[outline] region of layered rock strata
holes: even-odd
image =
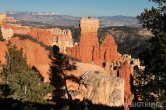
[[[101,65],[108,61],[115,61],[119,59],[119,54],[117,51],[117,46],[112,36],[110,35],[106,35],[103,43],[101,44],[99,44],[98,37],[97,37],[98,35],[99,21],[97,18],[82,18],[80,21],[80,29],[81,27],[80,39],[79,43],[72,48],[67,48],[66,50],[66,54],[74,57],[81,60],[82,62],[87,63],[93,63]]]
[[[93,63],[101,66],[104,67],[109,77],[115,78],[119,77],[124,80],[124,102],[126,105],[130,105],[134,97],[134,96],[131,91],[131,82],[132,82],[131,78],[134,71],[134,67],[138,67],[140,69],[144,69],[142,68],[144,67],[140,66],[140,62],[139,59],[134,59],[129,55],[121,55],[117,50],[117,45],[112,35],[105,34],[104,41],[100,44],[99,44],[97,36],[97,31],[99,26],[99,22],[97,18],[82,18],[80,22],[80,26],[81,30],[80,39],[79,43],[72,48],[67,48],[66,50],[66,54],[73,57],[81,60],[81,62],[88,63]],[[97,100],[98,97],[92,95],[94,93],[90,93],[91,95],[91,96],[86,95],[90,92],[84,92],[87,94],[82,95],[85,97],[96,102],[100,103],[101,102],[108,105],[108,103],[105,103],[107,99],[103,99],[100,97],[101,99]],[[91,90],[87,90],[87,91],[94,90],[94,85],[96,84],[93,84],[87,87]],[[88,85],[93,81],[93,77],[92,79],[88,80]],[[105,96],[101,94],[96,92],[99,96],[105,97]],[[102,85],[102,83],[107,84],[107,82],[100,82]],[[127,107],[125,107],[125,110],[126,110],[130,109]],[[80,85],[77,85],[78,90]],[[85,89],[86,87],[84,87],[84,90],[81,91],[86,91]],[[92,99],[95,97],[96,101]],[[96,81],[100,79],[95,79]],[[110,86],[113,86],[113,82],[112,84]],[[101,87],[100,89],[96,89],[98,90],[102,89]],[[110,89],[110,87],[106,88]],[[100,87],[100,85],[97,86]],[[104,77],[103,75],[102,78]]]
[[[60,48],[60,52],[62,53],[66,53],[66,47],[73,47],[73,41],[71,33],[71,31],[67,29],[61,30],[63,29],[55,28],[50,29],[44,28],[45,29],[39,28],[30,27],[26,26],[23,26],[15,24],[3,24],[1,30],[2,30],[2,34],[4,39],[8,40],[12,38],[14,34],[28,35],[31,36],[39,41],[44,43],[46,45],[51,46],[55,45],[59,47]]]

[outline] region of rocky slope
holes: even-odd
[[[136,58],[138,58],[138,54],[148,45],[147,40],[153,36],[151,32],[146,29],[142,29],[141,27],[136,27],[118,26],[111,26],[106,27],[99,27],[98,32],[98,39],[101,44],[104,40],[105,34],[112,34],[114,39],[118,46],[118,51],[121,53],[125,54],[129,54]],[[80,35],[80,31],[79,27],[60,27],[63,28],[67,28],[71,30],[72,32],[73,39],[75,42],[79,42]]]
[[[6,23],[6,19],[7,19],[5,14],[0,14],[0,23],[2,34],[4,39],[8,40],[12,38],[15,34],[23,35],[27,35],[31,36],[37,40],[44,43],[46,45],[51,46],[55,45],[59,47],[60,48],[60,52],[65,53],[66,53],[66,47],[73,47],[73,40],[72,38],[71,31],[67,29],[62,29],[64,30],[57,28],[53,28],[49,29],[45,28],[36,28],[34,27],[24,26],[16,24],[12,24]]]
[[[130,54],[134,57],[138,57],[138,55],[147,45],[147,40],[153,36],[151,32],[146,29],[144,29],[137,27],[126,27],[123,26],[119,27],[104,27],[99,29],[99,41],[102,42],[104,38],[104,33],[111,33],[113,36],[119,48],[117,49],[121,52],[120,53],[126,54]]]
[[[94,62],[96,64],[102,65],[104,63],[108,61],[118,60],[119,56],[118,52],[117,51],[117,46],[113,38],[110,38],[113,36],[107,36],[106,35],[105,40],[100,46],[99,44],[97,36],[98,32],[97,31],[99,27],[99,20],[95,18],[82,18],[80,22],[81,31],[80,36],[80,40],[78,45],[74,45],[76,46],[73,48],[68,48],[66,49],[67,55],[72,56],[76,58],[81,60],[83,62],[87,63]]]
[[[2,33],[7,40],[9,40],[19,48],[17,49],[23,48],[24,55],[26,54],[28,63],[31,67],[35,67],[41,74],[47,83],[52,75],[59,75],[60,77],[52,77],[52,81],[57,83],[56,90],[60,89],[64,89],[66,92],[66,98],[74,100],[77,99],[81,101],[85,99],[91,100],[95,104],[101,104],[109,106],[111,105],[115,106],[119,106],[125,104],[130,105],[134,97],[132,91],[132,76],[134,71],[134,67],[138,67],[140,69],[144,69],[140,64],[139,59],[134,59],[128,54],[123,55],[118,52],[118,47],[113,37],[110,33],[104,34],[104,39],[101,40],[100,44],[98,38],[99,20],[96,18],[82,18],[80,22],[80,35],[79,42],[72,47],[73,42],[71,32],[66,30],[56,29],[58,28],[48,29],[36,28],[32,27],[8,24],[3,23],[2,27]],[[52,45],[56,45],[59,47],[53,46],[54,52],[57,53],[60,51],[60,56],[55,56],[55,62],[50,61],[49,53],[44,46],[38,42],[41,42],[48,46]],[[35,39],[35,42],[31,40],[25,39],[20,39],[16,37],[12,38],[11,33],[16,34],[26,34],[32,36],[33,39]],[[3,53],[0,57],[2,62],[5,63],[4,54],[6,50],[6,43],[0,43],[2,45],[0,49]],[[61,53],[65,53],[67,55],[80,60],[82,62],[75,62],[72,60],[65,59],[63,54]],[[75,71],[71,69],[68,64],[75,65]],[[52,74],[50,74],[50,69],[53,69]],[[61,88],[60,84],[64,84],[65,85]],[[130,109],[127,106],[125,109],[126,110]],[[55,94],[60,93],[57,90]],[[53,79],[57,78],[57,80]]]
[[[45,82],[49,82],[50,80],[50,69],[51,59],[49,57],[49,53],[50,55],[49,51],[48,51],[43,47],[39,44],[34,42],[31,42],[33,41],[26,39],[28,40],[22,40],[16,37],[11,39],[10,38],[10,42],[15,45],[16,45],[18,49],[23,49],[23,52],[27,59],[27,63],[32,67],[39,71]],[[7,50],[7,42],[0,42],[0,60],[2,63],[2,64],[6,63],[5,55]]]
[[[73,57],[81,60],[81,62],[88,63],[93,63],[101,66],[106,69],[105,70],[107,74],[111,77],[115,79],[119,77],[124,80],[124,103],[130,105],[134,97],[131,91],[131,78],[134,71],[134,67],[136,66],[141,69],[143,69],[144,68],[140,66],[140,63],[138,59],[134,59],[130,57],[132,56],[126,55],[121,55],[118,51],[117,46],[112,35],[105,34],[104,41],[100,44],[99,44],[97,36],[97,32],[99,24],[99,21],[95,18],[82,18],[80,22],[80,26],[81,30],[80,35],[80,39],[79,43],[72,48],[67,48],[66,50],[66,54]],[[95,76],[94,73],[89,72],[89,74],[85,73],[85,75],[82,79],[86,82],[87,78],[91,78],[87,84],[91,84],[95,79],[96,83],[86,87],[86,84],[82,83],[78,83],[74,83],[74,88],[80,89],[78,87],[82,84],[85,86],[82,90],[83,93],[89,93],[90,92],[85,92],[87,88],[87,91],[96,91],[96,94],[100,95],[104,97],[106,96],[103,96],[110,93],[107,91],[106,94],[101,95],[100,92],[98,94],[98,90],[103,90],[103,86],[104,88],[106,86],[102,84],[106,84],[107,86],[106,82],[102,82],[105,80],[101,80],[95,77],[99,77],[100,77],[100,72]],[[83,97],[87,96],[89,99],[96,103],[101,103],[101,100],[96,97],[95,99],[91,92],[90,93],[93,97],[84,94]],[[100,84],[101,83],[102,87],[101,88],[99,83],[98,88],[99,89],[95,89],[95,84],[98,84],[98,80]],[[108,104],[108,103],[111,99],[110,98],[108,102],[106,98],[102,100],[103,104],[104,102]],[[125,110],[128,110],[128,107],[126,107]],[[116,95],[117,100],[118,99],[118,95]],[[118,85],[121,85],[119,81]],[[67,87],[69,89],[71,85]],[[111,89],[107,87],[107,90]],[[81,98],[79,95],[79,99],[81,100]],[[114,89],[116,92],[116,87]],[[92,77],[90,74],[93,74]],[[117,103],[119,102],[114,102]]]
[[[36,28],[25,26],[18,25],[4,24],[2,27],[2,34],[4,38],[4,39],[8,40],[14,36],[14,34],[27,35],[29,35],[41,42],[42,42],[47,45],[50,46],[56,45],[61,49],[59,50],[63,53],[65,53],[66,46],[67,47],[73,47],[73,41],[72,36],[70,30],[62,30],[57,28],[47,29]]]

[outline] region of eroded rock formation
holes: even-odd
[[[39,41],[42,42],[47,45],[51,45],[51,39],[50,39],[51,37],[51,33],[46,29],[32,28],[30,26],[30,30],[27,34],[33,37]]]
[[[105,62],[109,62],[118,61],[120,59],[120,55],[117,50],[117,44],[116,44],[114,39],[112,35],[106,35],[103,42],[100,46],[100,64],[103,64]]]
[[[99,20],[96,18],[82,18],[80,22],[81,32],[79,46],[79,52],[81,61],[84,62],[90,63],[91,62],[94,60],[94,54],[95,52],[98,56],[98,52],[96,53],[96,50],[98,47],[99,49],[99,44],[97,36],[97,31],[99,27]]]
[[[130,65],[127,61],[123,63],[118,72],[118,77],[122,77],[120,78],[124,79],[125,84],[124,85],[124,99],[125,105],[131,105],[132,102],[134,98],[134,96],[131,91],[132,91],[131,88],[132,83],[130,82],[132,82],[131,79],[132,78],[131,73],[131,66]],[[125,110],[128,110],[128,107],[125,106]]]
[[[0,14],[0,26],[1,26],[5,23],[6,15],[7,14],[1,13]]]
[[[99,25],[99,21],[95,18],[82,18],[80,22],[81,34],[79,43],[72,48],[67,48],[66,50],[66,54],[78,59],[79,59],[83,62],[88,63],[93,63],[101,66],[104,67],[104,68],[108,75],[107,77],[109,77],[113,78],[115,83],[116,82],[115,80],[118,76],[119,77],[125,82],[124,85],[124,103],[130,105],[134,97],[134,96],[131,91],[131,83],[132,83],[131,79],[134,69],[135,65],[136,66],[140,69],[144,69],[143,68],[140,64],[140,63],[139,59],[134,59],[129,55],[121,55],[117,50],[117,45],[112,35],[105,34],[104,40],[100,45],[98,42],[97,36],[97,32]],[[85,97],[91,100],[95,103],[97,102],[109,105],[108,100],[103,98],[105,94],[106,93],[100,94],[100,89],[104,91],[103,88],[107,85],[107,83],[108,82],[112,84],[110,84],[110,86],[114,86],[114,82],[113,84],[106,79],[103,80],[95,79],[95,74],[93,77],[89,76],[91,73],[88,74],[86,74],[88,79],[89,78],[93,78],[91,79],[87,80],[83,78],[89,86],[85,87],[80,86],[82,85],[77,85],[77,93],[81,94],[82,93],[84,95],[81,97]],[[98,87],[100,87],[100,86],[99,82],[103,87],[98,89],[94,90],[96,84],[99,84]],[[92,93],[88,91],[96,91],[97,96]],[[92,83],[94,79],[96,81],[98,81],[96,83]],[[108,89],[110,91],[111,88],[108,86],[106,90]],[[130,109],[127,107],[125,107],[125,110],[126,110]],[[102,96],[101,99],[97,99],[99,98],[98,96]],[[82,92],[79,92],[80,88],[82,88],[81,90]],[[107,96],[109,96],[109,92],[107,92]],[[106,76],[100,76],[103,78]],[[69,89],[70,91],[70,87],[66,87]],[[99,74],[103,74],[101,73],[99,72]],[[76,96],[74,99],[77,98]],[[104,80],[108,81],[106,82]],[[102,85],[104,83],[105,85]],[[95,100],[92,99],[95,98]],[[90,94],[92,95],[87,95]]]
[[[74,48],[67,48],[66,50],[66,54],[74,57],[81,60],[81,61],[86,63],[90,63],[95,62],[93,63],[101,65],[104,63],[108,61],[112,61],[115,60],[115,61],[119,59],[119,54],[117,51],[117,45],[114,40],[112,36],[110,35],[106,35],[103,43],[99,45],[98,36],[97,38],[98,34],[97,32],[99,27],[99,20],[96,18],[82,18],[80,21],[80,25],[81,31],[79,44],[74,46]]]
[[[69,80],[66,81],[68,91],[74,101],[74,99],[80,99],[81,101],[84,99],[82,98],[92,100],[93,104],[100,104],[112,106],[122,106],[124,103],[124,81],[121,79],[117,77],[118,78],[113,78],[109,75],[105,73],[96,72],[96,73],[89,71],[85,73],[81,76],[80,84],[74,83],[73,81]]]
[[[9,29],[2,27],[1,28],[2,35],[5,40],[9,40],[13,37],[14,33],[14,31],[13,30],[9,28]]]
[[[58,28],[46,29],[45,27],[44,29],[31,27],[18,25],[16,24],[3,24],[2,28],[2,32],[4,39],[8,40],[12,38],[14,34],[29,35],[41,42],[42,42],[47,45],[50,46],[56,45],[60,48],[60,52],[65,53],[66,53],[66,47],[73,47],[73,41],[71,33],[71,31],[67,29],[62,30]]]
[[[66,53],[66,47],[73,47],[73,40],[72,35],[70,30],[66,29],[62,30],[58,28],[51,28],[53,29],[48,29],[48,30],[51,34],[51,44],[52,46],[55,45],[59,47],[60,48],[60,52],[65,53]]]
[[[10,40],[11,43],[16,45],[18,49],[21,49],[22,47],[24,55],[26,55],[27,59],[27,63],[32,67],[34,67],[40,72],[42,77],[43,77],[45,82],[49,82],[50,76],[50,67],[51,61],[49,57],[49,52],[43,47],[42,47],[38,44],[27,39],[28,40],[20,40],[20,39],[16,37],[11,39]],[[2,63],[6,63],[5,54],[7,50],[7,48],[6,43],[8,42],[0,42],[0,60]]]

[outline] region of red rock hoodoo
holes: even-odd
[[[0,26],[4,24],[5,23],[6,15],[7,14],[1,13],[0,14]]]
[[[99,26],[99,20],[96,18],[82,18],[80,22],[80,25],[81,31],[79,44],[74,46],[73,48],[67,48],[66,50],[66,54],[74,57],[81,60],[81,61],[85,63],[89,63],[93,62],[96,64],[101,65],[106,62],[109,61],[115,61],[119,59],[119,54],[117,51],[117,45],[114,40],[112,36],[110,35],[106,35],[103,43],[99,45],[98,38],[98,31],[97,33]]]
[[[118,74],[119,72],[118,77],[122,77],[120,78],[124,79],[125,84],[124,85],[124,99],[125,105],[130,105],[131,104],[133,99],[134,99],[134,97],[131,91],[131,83],[130,85],[131,79],[131,73],[130,75],[131,71],[131,66],[132,65],[128,64],[128,62],[124,62],[124,65],[123,63],[119,70],[118,72]],[[125,110],[129,110],[129,108],[125,106]]]
[[[124,103],[129,105],[131,104],[134,97],[131,91],[131,86],[130,82],[131,80],[130,78],[133,72],[133,68],[138,61],[134,59],[133,59],[128,55],[121,55],[117,50],[117,45],[112,35],[105,35],[104,40],[101,44],[99,44],[97,35],[97,31],[99,27],[99,22],[97,18],[82,18],[80,22],[80,25],[81,31],[79,44],[74,46],[73,48],[67,48],[66,50],[66,54],[75,58],[79,59],[83,62],[86,63],[90,63],[92,62],[98,65],[100,65],[104,66],[106,71],[113,77],[117,77],[117,76],[123,79],[125,83],[124,84],[125,88],[124,89]],[[135,62],[132,66],[130,63],[131,61]],[[130,108],[126,107],[125,106],[125,110],[127,110]]]

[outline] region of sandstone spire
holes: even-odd
[[[103,43],[101,44],[99,44],[98,40],[98,36],[99,20],[96,18],[82,18],[80,21],[80,26],[81,30],[80,37],[80,41],[78,45],[77,45],[73,48],[67,48],[66,53],[67,51],[67,55],[69,55],[81,60],[83,62],[88,63],[92,62],[96,64],[101,65],[106,62],[109,61],[115,61],[119,60],[119,54],[117,51],[117,44],[116,44],[112,35],[106,35]]]
[[[95,49],[99,47],[98,36],[97,38],[97,33],[99,26],[99,20],[96,18],[83,18],[80,20],[80,24],[81,32],[79,45],[80,49],[80,58],[82,62],[90,62],[94,59],[93,58],[95,52]],[[97,52],[96,54],[98,54]]]
[[[4,23],[6,18],[6,14],[2,13],[0,13],[0,25],[1,27]]]

